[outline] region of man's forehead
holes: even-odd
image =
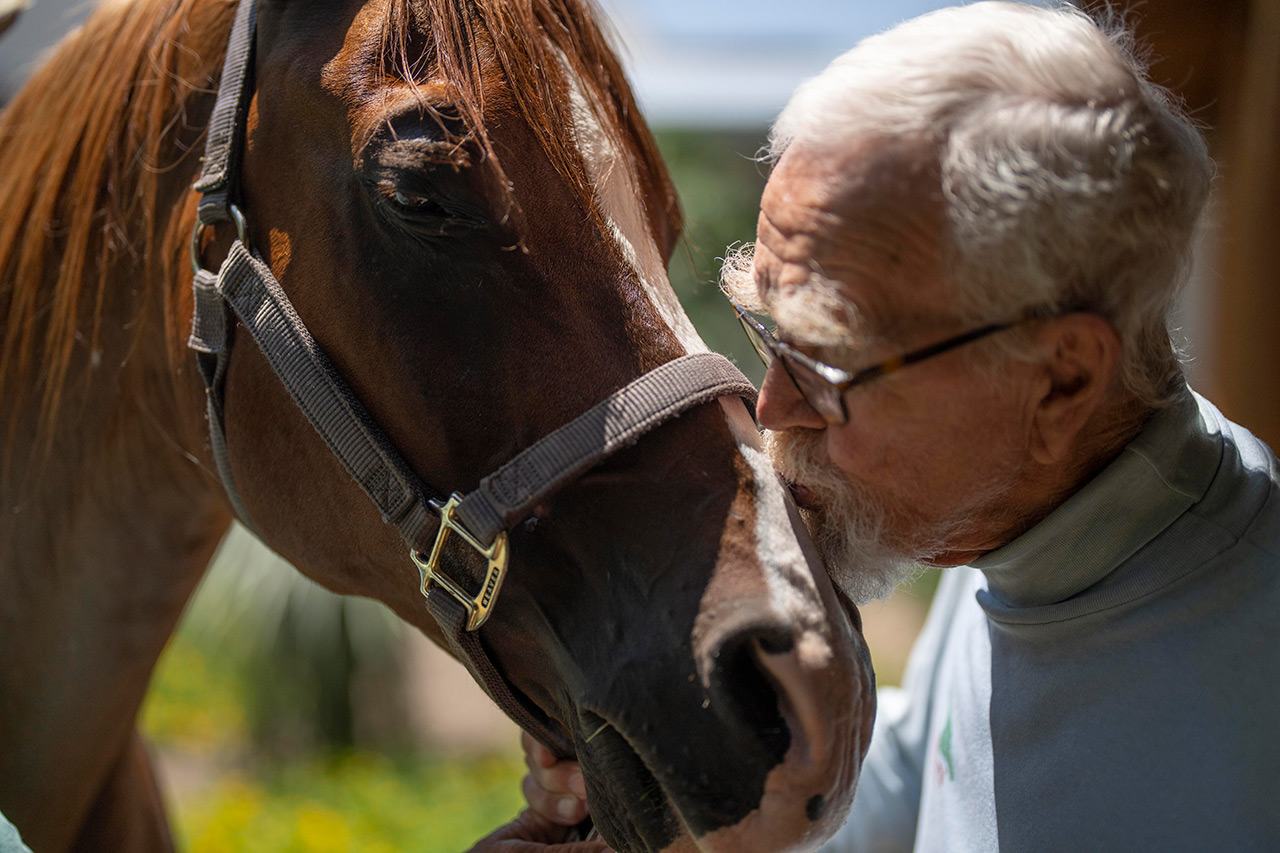
[[[786,334],[816,338],[813,343],[827,344],[894,334],[894,327],[910,315],[938,314],[949,300],[939,274],[939,255],[944,213],[939,179],[930,154],[910,143],[897,148],[880,140],[839,150],[816,149],[796,143],[784,154],[767,185],[762,202],[757,239],[755,279],[760,296]]]
[[[821,209],[846,219],[881,216],[884,208],[928,201],[941,203],[941,172],[937,143],[912,136],[892,137],[865,135],[842,143],[809,144],[801,140],[793,142],[780,157],[765,188],[761,206],[796,206]]]

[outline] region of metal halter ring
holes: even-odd
[[[430,554],[425,560],[421,551],[411,550],[410,556],[421,572],[421,593],[428,595],[430,583],[434,583],[461,603],[467,613],[466,631],[475,631],[486,621],[503,583],[508,563],[507,532],[499,532],[491,545],[485,546],[472,536],[457,520],[455,510],[463,499],[458,493],[453,493],[443,505],[435,501],[428,501],[439,513],[441,522]],[[439,562],[446,541],[450,533],[455,533],[487,560],[487,570],[479,593],[473,595],[440,571]]]
[[[194,225],[190,244],[190,256],[193,272],[199,274],[203,269],[201,255],[201,240],[204,230],[210,223],[197,219]],[[245,243],[246,235],[246,220],[241,211],[234,205],[229,205],[230,219],[235,223],[238,237],[241,243]]]

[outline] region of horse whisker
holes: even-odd
[[[590,743],[607,728],[611,725],[608,721],[606,721],[590,735],[585,739],[584,743]]]

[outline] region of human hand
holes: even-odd
[[[570,832],[569,827],[549,821],[531,809],[527,809],[514,820],[479,841],[468,853],[614,853],[605,843],[599,840],[563,843]]]
[[[522,785],[524,794],[532,812],[549,822],[563,826],[576,826],[588,816],[585,785],[580,767],[576,762],[559,760],[553,753],[528,734],[522,732],[521,741],[529,773],[524,778]]]

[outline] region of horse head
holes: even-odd
[[[671,185],[614,59],[584,5],[568,0],[527,4],[381,1],[315,4],[268,0],[261,5],[241,190],[248,235],[345,381],[422,480],[446,491],[471,491],[484,475],[649,369],[703,347],[680,308],[663,272],[680,226]],[[772,849],[825,836],[850,798],[870,704],[865,660],[819,564],[805,553],[787,497],[761,454],[752,423],[738,400],[723,400],[690,410],[546,497],[510,533],[511,573],[480,639],[504,678],[563,732],[582,763],[600,829],[621,850],[668,850],[691,838],[708,850]],[[303,418],[256,349],[239,346],[226,373],[226,440],[232,473],[249,519],[267,543],[332,590],[377,597],[408,621],[437,636],[400,542]]]
[[[29,424],[49,424],[49,443],[75,452],[55,460],[61,479],[33,474],[20,479],[25,520],[48,504],[60,529],[93,530],[48,557],[16,563],[54,539],[33,521],[10,525],[13,584],[51,572],[85,602],[134,597],[112,612],[161,613],[156,631],[86,663],[94,625],[47,596],[41,631],[74,633],[85,641],[35,644],[5,690],[30,696],[48,682],[23,677],[73,665],[105,682],[80,680],[87,701],[109,689],[126,719],[94,718],[78,740],[57,736],[72,710],[59,693],[0,717],[16,748],[0,750],[1,769],[40,774],[37,788],[0,785],[24,833],[62,850],[77,832],[61,817],[40,825],[41,802],[74,800],[76,816],[113,807],[100,791],[127,744],[145,676],[195,579],[165,586],[162,553],[200,567],[234,504],[266,544],[330,590],[373,597],[442,643],[459,646],[432,614],[442,592],[421,578],[401,536],[320,436],[242,322],[222,330],[236,342],[219,368],[215,451],[204,430],[205,389],[182,345],[192,302],[186,253],[209,265],[247,246],[281,292],[351,402],[413,476],[439,493],[473,494],[486,476],[657,367],[705,349],[670,288],[664,268],[681,229],[674,191],[620,69],[584,0],[260,0],[246,109],[235,115],[244,141],[233,162],[243,240],[230,222],[195,228],[194,156],[217,59],[197,34],[228,17],[224,0],[108,3],[36,78],[7,114],[16,141],[0,136],[0,158],[36,151],[23,162],[56,163],[76,180],[27,180],[36,170],[0,172],[33,225],[0,220],[0,271],[13,271],[9,338],[0,349],[0,389],[29,385],[11,458],[25,459]],[[723,397],[694,406],[533,501],[505,530],[510,569],[486,622],[463,637],[482,656],[485,686],[509,692],[554,741],[581,760],[597,826],[617,850],[773,850],[818,844],[842,819],[868,739],[874,700],[867,652],[815,556],[742,401]],[[92,145],[40,128],[48,92],[79,96],[67,119]],[[439,568],[453,578],[474,578],[474,553],[448,545]],[[102,216],[54,193],[63,184],[112,202]],[[65,501],[58,482],[93,491],[90,500]],[[94,773],[52,772],[89,756]],[[43,333],[45,360],[7,357],[33,349]],[[99,297],[78,298],[82,280],[99,282]],[[159,299],[137,284],[155,279],[168,286]],[[42,312],[44,287],[59,294],[52,314]],[[86,443],[83,422],[108,424]],[[128,690],[112,668],[129,664]],[[55,210],[70,224],[45,227]]]

